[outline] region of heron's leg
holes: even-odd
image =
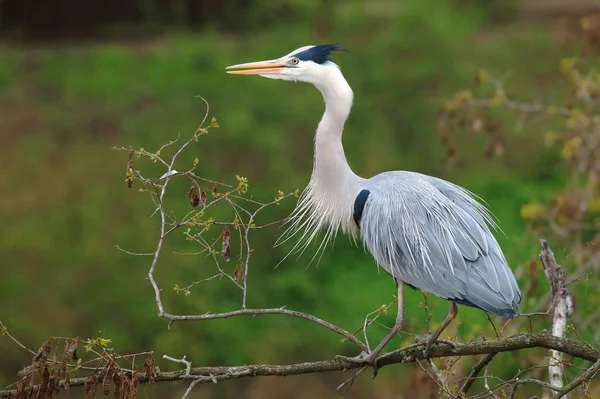
[[[403,323],[404,317],[403,294],[403,282],[396,280],[397,288],[398,311],[394,327],[390,331],[379,344],[376,348],[368,353],[363,352],[359,355],[355,357],[351,357],[337,356],[337,358],[353,363],[368,364],[372,366],[374,370],[374,376],[376,376],[378,371],[377,362],[377,358],[383,349],[397,333],[401,328]]]
[[[445,329],[454,319],[457,315],[458,309],[457,305],[453,302],[451,302],[449,313],[444,321],[430,337],[427,341],[425,350],[424,351],[424,355],[427,356],[429,351],[431,347],[438,339],[441,334]]]

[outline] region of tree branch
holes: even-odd
[[[600,351],[570,339],[555,337],[548,333],[523,333],[513,335],[503,340],[462,343],[457,343],[453,346],[445,344],[437,344],[432,347],[428,356],[432,358],[460,356],[486,355],[532,348],[543,348],[556,350],[581,359],[596,362],[583,376],[592,375],[600,366]],[[158,382],[167,381],[194,381],[194,386],[204,383],[211,383],[246,377],[267,376],[287,376],[303,374],[350,370],[362,367],[361,365],[340,360],[326,360],[283,365],[270,365],[266,364],[229,367],[220,366],[216,367],[199,367],[173,372],[157,372],[153,379]],[[421,345],[412,345],[381,356],[378,361],[379,367],[425,359]],[[88,378],[75,378],[70,380],[71,387],[84,385]],[[0,392],[0,398],[6,398],[17,390],[5,390]],[[139,383],[148,383],[148,378],[144,375],[139,375]],[[575,381],[564,388],[575,389],[570,387]],[[64,388],[62,380],[59,385]],[[578,385],[586,378],[580,380]]]
[[[489,353],[478,362],[472,369],[469,375],[457,394],[456,397],[465,397],[468,391],[472,386],[476,378],[481,371],[492,361],[494,357],[497,353]]]
[[[554,310],[552,330],[552,334],[557,337],[565,337],[566,329],[567,318],[571,316],[573,310],[571,294],[566,286],[563,272],[561,268],[557,263],[553,253],[545,240],[541,240],[542,251],[539,255],[544,267],[544,271],[550,285],[552,301]],[[556,350],[552,350],[549,362],[549,381],[551,385],[559,388],[563,388],[563,376],[562,353]]]
[[[560,399],[586,381],[591,380],[594,376],[600,369],[600,358],[588,369],[585,372],[568,384],[551,399]]]
[[[31,349],[27,347],[19,341],[9,332],[7,327],[3,324],[1,320],[0,321],[0,335],[6,335],[14,342],[23,349],[29,352],[35,356],[36,352]]]
[[[227,318],[243,315],[257,315],[274,314],[285,315],[293,317],[300,318],[311,321],[340,335],[352,342],[365,351],[366,345],[349,332],[331,323],[310,314],[283,308],[269,308],[265,309],[243,309],[221,313],[207,313],[199,315],[174,315],[162,312],[160,316],[169,320],[171,323],[175,321],[194,321]]]

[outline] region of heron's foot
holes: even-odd
[[[336,356],[336,360],[340,360],[360,365],[370,365],[373,369],[373,378],[375,378],[378,372],[377,360],[379,353],[375,352],[368,352],[363,351],[358,355],[353,357],[349,357],[338,355]]]
[[[415,343],[424,344],[425,348],[422,355],[426,358],[429,357],[429,353],[432,346],[436,343],[442,343],[450,346],[454,348],[456,345],[455,343],[449,340],[443,339],[437,337],[433,334],[428,334],[424,335],[420,335],[415,337]]]

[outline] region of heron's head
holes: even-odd
[[[280,79],[292,81],[299,81],[311,83],[317,85],[327,76],[327,72],[333,68],[337,70],[337,65],[330,61],[328,57],[334,51],[342,49],[338,46],[333,44],[326,44],[324,45],[312,45],[299,48],[284,56],[277,59],[240,64],[227,67],[227,73],[241,75],[257,75],[273,79]]]

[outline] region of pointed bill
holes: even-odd
[[[231,74],[244,75],[276,74],[279,73],[288,67],[284,61],[278,60],[266,60],[268,61],[263,61],[246,63],[234,65],[226,67],[227,73]]]

